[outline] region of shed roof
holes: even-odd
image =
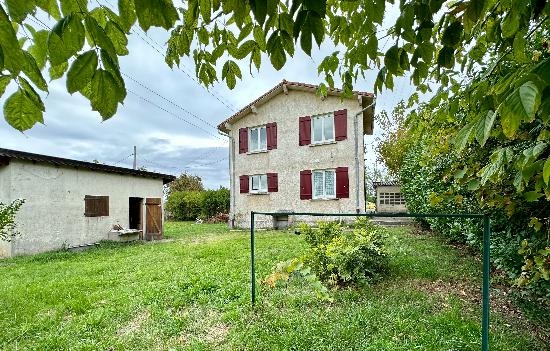
[[[376,188],[382,186],[400,186],[400,185],[399,181],[393,180],[395,181],[377,181],[373,182],[373,187]]]
[[[319,86],[306,83],[294,82],[283,80],[271,89],[219,124],[218,129],[227,134],[229,131],[228,125],[232,124],[244,117],[253,112],[254,109],[266,103],[281,93],[287,94],[289,90],[293,90],[309,92],[315,94]],[[374,105],[373,107],[364,112],[364,132],[367,134],[372,134],[373,121],[374,115]],[[354,98],[360,99],[361,104],[364,108],[368,106],[373,102],[374,94],[366,92],[357,91],[353,91]],[[327,94],[330,96],[341,96],[342,90],[340,89],[335,88],[328,90]]]
[[[176,179],[176,176],[159,173],[131,169],[101,164],[56,157],[45,155],[37,154],[14,150],[0,148],[0,166],[9,164],[10,160],[14,159],[45,163],[53,164],[53,165],[88,169],[102,172],[123,174],[149,178],[162,179],[164,185]]]

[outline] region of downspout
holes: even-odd
[[[360,185],[359,187],[360,182],[359,167],[359,154],[358,150],[359,144],[358,118],[361,115],[368,109],[375,106],[376,102],[376,97],[373,97],[373,102],[369,105],[358,112],[354,117],[355,144],[355,180],[356,197],[356,213],[361,213],[360,204],[360,196],[359,191]]]
[[[235,212],[234,214],[235,206],[235,188],[234,165],[234,138],[228,133],[226,133],[219,131],[219,134],[229,138],[229,162],[230,184],[230,216],[228,225],[231,230],[235,227]]]

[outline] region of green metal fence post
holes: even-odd
[[[483,218],[484,233],[483,236],[483,279],[482,302],[482,351],[489,351],[489,300],[490,296],[489,292],[490,274],[490,217],[486,214]]]
[[[255,299],[256,295],[255,290],[255,259],[254,246],[255,248],[254,239],[254,229],[255,215],[254,211],[251,211],[251,236],[250,240],[251,244],[251,303],[253,307],[255,304]]]

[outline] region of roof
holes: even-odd
[[[399,181],[393,180],[395,181],[377,181],[373,182],[373,187],[376,188],[382,186],[400,186],[400,185]]]
[[[110,173],[115,173],[149,178],[162,179],[164,185],[176,179],[176,176],[153,172],[137,170],[101,164],[56,157],[19,151],[0,148],[0,165],[7,165],[11,159],[15,159],[36,162],[47,163],[59,166],[61,166],[90,169],[91,170]]]
[[[219,130],[225,133],[229,132],[228,124],[231,124],[252,113],[254,109],[264,104],[281,93],[286,93],[290,90],[304,91],[314,93],[316,93],[319,86],[306,83],[294,82],[284,80],[278,84],[264,94],[259,97],[218,125]],[[366,107],[373,102],[374,94],[366,92],[352,91],[355,98],[360,97],[362,101],[362,106]],[[328,90],[327,94],[330,96],[341,96],[342,90],[340,89],[335,88]],[[374,112],[374,107],[369,111],[365,111],[364,117],[369,117],[369,120],[373,118]],[[370,129],[368,134],[372,134],[372,123],[370,123]]]

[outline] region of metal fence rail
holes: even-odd
[[[489,351],[489,306],[490,300],[489,291],[490,269],[490,240],[491,226],[489,214],[441,214],[399,213],[306,213],[293,212],[288,214],[295,216],[311,216],[320,217],[324,216],[343,217],[390,217],[413,218],[477,218],[483,220],[483,262],[482,273],[483,277],[482,290],[482,351]],[[255,246],[254,242],[255,224],[255,215],[261,215],[276,216],[282,214],[275,212],[257,212],[251,211],[251,228],[250,232],[251,256],[251,305],[255,306],[256,296],[255,259]]]

